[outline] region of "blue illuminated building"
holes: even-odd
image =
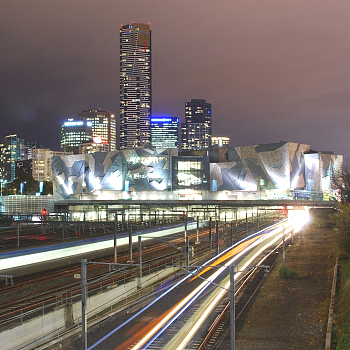
[[[151,141],[152,147],[161,148],[177,148],[179,144],[179,119],[174,117],[154,117],[150,119],[151,131]]]

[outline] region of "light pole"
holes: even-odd
[[[117,220],[117,213],[115,213],[114,229],[113,233],[114,249],[114,263],[117,263],[117,223],[118,225]]]
[[[197,228],[196,233],[197,238],[195,244],[200,244],[199,237],[199,216],[198,214],[196,219],[197,224]]]
[[[133,263],[132,250],[132,224],[130,224],[129,229],[129,260],[127,262],[129,263]]]
[[[235,270],[234,272],[235,265],[231,264],[230,267],[230,349],[233,350],[235,349],[235,283],[234,278]]]
[[[257,265],[249,266],[243,269],[244,270],[239,270],[235,271],[237,265],[232,264],[223,266],[221,265],[207,266],[209,265],[198,265],[200,266],[193,265],[191,266],[196,268],[211,267],[219,268],[224,267],[229,269],[230,277],[229,275],[230,280],[230,284],[229,289],[227,283],[225,286],[221,285],[209,280],[194,272],[184,269],[180,266],[186,272],[190,274],[198,277],[204,280],[213,285],[229,292],[230,300],[230,328],[229,326],[230,332],[230,350],[235,350],[235,321],[236,317],[235,312],[235,276],[236,272],[241,272],[252,269],[257,268],[265,268],[266,270],[270,268],[270,266],[264,265]]]
[[[88,261],[87,259],[81,259],[81,293],[82,297],[81,301],[82,321],[82,350],[87,350],[87,317],[86,313],[87,305],[87,301],[88,285],[93,282],[95,283],[101,280],[107,276],[107,275],[101,277],[91,282],[87,282],[87,265],[90,264],[109,265],[110,272],[115,264],[111,263],[105,263]],[[132,264],[118,264],[124,266],[124,268],[129,266],[130,267],[134,267],[139,265],[135,264]],[[110,273],[115,273],[121,270],[115,270]]]
[[[87,322],[86,311],[87,293],[87,289],[88,285],[87,280],[87,266],[88,262],[86,259],[82,259],[81,262],[81,277],[82,297],[82,350],[86,350],[87,348]]]
[[[285,266],[285,226],[283,226],[283,266]]]

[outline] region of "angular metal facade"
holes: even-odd
[[[52,157],[52,164],[55,175],[54,185],[56,198],[78,198],[80,194],[102,190],[121,191],[128,191],[167,190],[171,189],[170,170],[170,154],[168,150],[160,149],[127,149],[118,151],[59,157]]]
[[[158,149],[152,148],[126,149],[118,151],[80,155],[53,157],[52,164],[55,175],[54,184],[56,198],[77,198],[81,195],[105,190],[110,191],[180,191],[184,190],[209,191],[240,191],[279,190],[288,191],[293,190],[326,191],[330,190],[332,172],[341,166],[343,157],[334,154],[310,151],[310,146],[305,144],[281,142],[277,143],[250,146],[226,148],[213,148],[203,151],[182,152],[179,156],[176,149]]]

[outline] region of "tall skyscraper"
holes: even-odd
[[[151,143],[150,118],[152,112],[151,89],[151,32],[149,24],[132,23],[127,25],[122,25],[120,31],[120,148],[140,147]]]
[[[6,136],[0,140],[0,179],[5,180],[9,182],[14,180],[16,177],[16,161],[25,160],[25,140],[18,138],[16,134]]]
[[[185,107],[185,123],[181,123],[181,131],[182,141],[181,148],[184,150],[196,150],[203,149],[211,147],[212,126],[211,105],[210,103],[206,103],[206,100],[202,99],[191,99],[191,102],[186,102]]]
[[[108,144],[108,151],[116,150],[116,115],[108,110],[93,109],[91,110],[85,110],[78,114],[79,118],[84,118],[92,123],[92,129],[93,139],[97,139],[99,143]]]
[[[61,138],[60,143],[62,152],[73,152],[73,154],[79,154],[79,144],[86,142],[92,142],[92,122],[85,119],[69,119],[61,126]]]
[[[150,119],[151,125],[151,141],[152,147],[161,148],[177,148],[179,145],[179,119],[172,117],[153,117]]]

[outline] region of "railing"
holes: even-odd
[[[59,306],[63,306],[68,304],[72,304],[81,300],[81,289],[75,289],[53,297],[48,301],[42,301],[40,306],[33,308],[29,306],[21,308],[19,315],[11,316],[0,321],[0,327],[10,328],[12,324],[16,327],[19,323],[21,324],[35,317],[49,313],[55,308]],[[132,268],[131,270],[120,273],[114,277],[103,280],[92,286],[94,287],[89,288],[89,297],[113,288],[118,285],[124,285],[133,280],[138,276],[138,268]],[[179,255],[178,257],[172,258],[168,258],[161,262],[154,260],[150,260],[146,262],[145,266],[143,266],[142,272],[143,276],[146,276],[164,269],[170,265],[176,265],[184,261],[183,257]],[[6,317],[6,314],[1,317]]]
[[[110,315],[135,306],[141,299],[153,296],[170,287],[183,277],[182,274],[176,274],[173,278],[171,283],[165,283],[161,281],[152,284],[151,286],[140,289],[136,292],[126,297],[114,302],[112,301],[107,302],[92,310],[87,314],[89,327],[90,326],[97,323],[106,318]],[[44,349],[49,341],[51,343],[58,343],[80,331],[81,331],[81,316],[72,321],[70,326],[65,325],[65,326],[48,333],[41,337],[34,339],[30,342],[22,345],[18,350],[26,348]],[[158,265],[155,270],[151,270],[152,273],[157,270],[162,266]],[[178,261],[173,260],[172,264],[177,266]],[[79,294],[76,301],[80,301],[81,295]],[[123,282],[127,284],[127,279]],[[132,278],[128,279],[132,281]]]

